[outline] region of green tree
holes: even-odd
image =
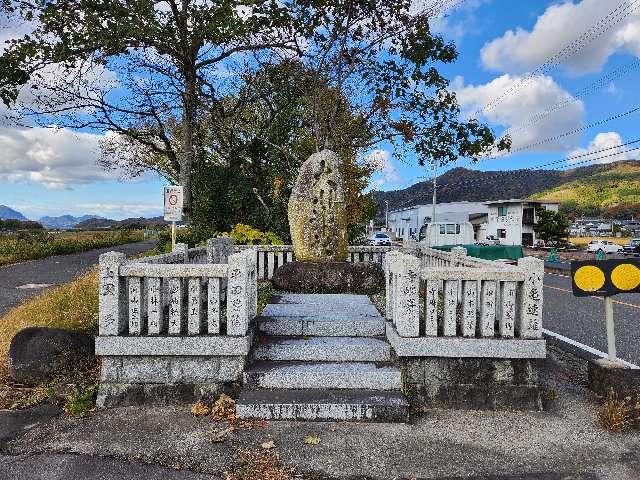
[[[286,6],[269,0],[236,1],[152,0],[133,0],[124,2],[117,0],[38,0],[31,2],[16,0],[0,0],[3,12],[14,20],[20,16],[33,30],[21,38],[10,40],[0,57],[0,100],[24,121],[26,115],[43,124],[112,132],[111,141],[158,156],[176,172],[175,180],[184,186],[186,210],[189,210],[194,151],[194,138],[206,105],[226,114],[220,98],[228,81],[225,71],[249,63],[249,53],[296,47],[291,35],[295,19],[286,17]],[[177,121],[181,124],[180,137],[175,139],[169,126]]]
[[[548,243],[558,243],[566,239],[568,235],[568,230],[570,223],[566,216],[562,213],[549,210],[539,206],[536,210],[537,221],[534,226],[534,230],[538,238]]]

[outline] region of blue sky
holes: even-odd
[[[602,150],[616,155],[596,162],[635,158],[635,152],[625,153],[622,143],[640,138],[638,112],[549,142],[550,138],[640,106],[640,94],[637,87],[640,79],[640,65],[631,64],[640,54],[640,11],[630,9],[629,2],[614,0],[549,1],[541,0],[466,0],[448,16],[439,20],[433,28],[456,42],[460,53],[458,62],[443,68],[466,113],[482,112],[482,118],[500,135],[511,126],[515,153],[506,157],[472,164],[464,159],[455,165],[486,170],[529,168],[579,154],[580,161],[596,158],[588,152]],[[0,191],[0,202],[36,219],[43,215],[96,214],[112,218],[160,215],[162,207],[162,181],[150,175],[136,182],[121,182],[95,165],[98,143],[95,136],[64,131],[53,132],[36,129],[25,131],[0,126]],[[404,188],[418,181],[428,172],[409,158],[402,161],[382,147],[378,153],[382,170],[373,177],[375,187],[384,190]],[[527,80],[528,73],[573,43],[573,47],[554,66]],[[535,122],[530,117],[553,108],[553,112]],[[600,83],[582,98],[576,95],[595,82]],[[557,168],[569,168],[573,161],[556,163]],[[629,65],[627,75],[612,75]],[[490,108],[482,109],[496,98],[502,99]],[[10,32],[0,33],[0,41],[10,37]],[[585,40],[576,46],[578,37]],[[561,101],[562,108],[555,107]]]

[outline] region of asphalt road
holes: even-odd
[[[100,254],[110,251],[122,252],[128,255],[134,255],[149,250],[155,246],[155,240],[146,240],[146,241],[99,249],[68,255],[54,256],[43,259],[0,267],[0,316],[6,313],[9,309],[27,299],[37,295],[45,288],[70,281],[84,273],[97,263]]]
[[[544,328],[601,351],[607,352],[607,342],[603,299],[598,297],[574,297],[571,291],[571,281],[569,277],[550,274],[545,274],[544,285],[544,299],[543,324]],[[616,336],[617,357],[640,366],[640,294],[621,294],[614,296],[614,316]]]

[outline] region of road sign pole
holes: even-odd
[[[604,297],[605,315],[607,335],[608,349],[608,358],[612,361],[616,361],[617,357],[615,335],[615,327],[613,315],[613,300],[611,296]]]
[[[176,222],[174,221],[172,221],[171,226],[171,230],[172,248],[172,252],[175,248],[176,242]]]

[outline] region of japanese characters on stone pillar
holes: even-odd
[[[402,264],[394,299],[395,304],[394,315],[394,321],[398,334],[403,337],[417,337],[419,334],[419,302],[420,262],[418,258],[411,255],[401,255],[401,260]]]
[[[112,336],[119,335],[126,332],[127,328],[127,319],[125,297],[126,284],[123,278],[119,274],[119,268],[126,260],[125,254],[114,252],[109,252],[100,255],[99,260],[99,335]]]
[[[250,310],[249,299],[250,293],[249,289],[250,261],[249,257],[246,252],[241,252],[229,256],[229,260],[227,296],[227,335],[238,336],[246,335],[249,322]]]
[[[525,275],[525,280],[521,287],[520,296],[520,315],[516,324],[516,332],[520,338],[540,338],[542,334],[543,281],[544,271],[544,261],[533,257],[526,257],[518,260],[518,267],[524,271]]]

